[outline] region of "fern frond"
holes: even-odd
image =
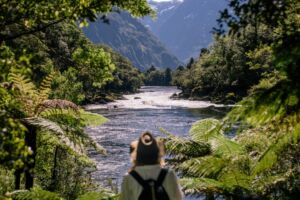
[[[94,140],[86,133],[84,132],[83,128],[88,125],[91,124],[95,125],[96,124],[98,125],[103,123],[108,120],[100,115],[95,114],[86,112],[82,110],[81,109],[79,112],[75,112],[72,110],[49,109],[41,113],[41,116],[55,122],[61,126],[61,127],[64,131],[66,136],[71,139],[74,144],[81,144],[85,146],[86,147],[90,147],[97,151],[98,153],[102,154],[106,154],[106,150]]]
[[[39,97],[41,101],[47,100],[51,91],[51,85],[54,78],[54,74],[55,75],[53,72],[51,73],[43,79],[43,80],[40,85],[38,90],[39,92]]]
[[[207,155],[211,152],[210,145],[206,143],[202,142],[196,142],[192,140],[184,138],[179,137],[172,134],[161,128],[160,131],[167,135],[167,138],[164,138],[164,141],[166,149],[167,155],[168,153],[171,157],[172,155],[173,160],[185,160],[191,158]]]
[[[37,94],[37,89],[35,85],[29,79],[23,75],[16,73],[10,73],[9,75],[9,79],[13,84],[14,88],[16,88],[20,92],[22,96],[35,96],[35,98],[38,93]]]
[[[213,153],[216,155],[229,155],[240,154],[244,152],[244,150],[243,146],[237,143],[231,139],[227,138],[223,135],[220,135],[210,140],[210,143],[212,147]]]
[[[267,169],[269,169],[277,162],[278,158],[278,156],[283,149],[288,145],[292,143],[298,143],[300,140],[300,124],[298,124],[293,130],[284,134],[280,137],[268,147],[258,160],[253,169],[253,174],[255,175]]]
[[[184,178],[179,180],[185,194],[188,195],[195,195],[197,196],[202,193],[209,192],[218,193],[220,194],[229,189],[221,182],[217,181],[213,179],[205,178]]]
[[[195,122],[192,126],[189,132],[190,135],[194,141],[207,141],[213,137],[215,136],[223,133],[221,123],[219,120],[211,118],[207,118],[209,119],[205,119]]]
[[[211,118],[207,119],[205,119],[195,122],[192,126],[189,132],[191,136],[193,141],[200,142],[207,142],[211,145],[212,149],[215,154],[226,154],[239,153],[243,150],[242,149],[241,145],[238,144],[232,140],[224,136],[222,128],[222,124],[219,120]]]
[[[40,104],[39,105],[37,109],[37,113],[40,113],[48,109],[59,109],[63,110],[70,109],[74,111],[74,112],[78,112],[79,111],[79,107],[75,104],[73,102],[66,100],[56,99],[53,99],[49,100],[45,100]]]
[[[48,120],[44,118],[38,117],[30,117],[32,118],[27,118],[23,119],[24,122],[29,125],[34,126],[41,129],[53,132],[59,135],[63,135],[64,133],[64,132],[60,126],[56,123],[52,121]]]
[[[177,168],[181,171],[182,171],[185,176],[201,177],[212,178],[216,178],[221,171],[225,168],[228,161],[223,158],[221,158],[213,156],[204,156],[206,157],[194,158],[186,161],[178,165]]]
[[[45,132],[45,131],[49,131],[55,134],[59,139],[62,143],[69,147],[75,152],[81,155],[81,153],[82,155],[85,151],[81,144],[79,143],[75,143],[68,138],[62,128],[56,123],[52,121],[48,120],[44,118],[38,117],[30,117],[32,118],[27,118],[23,119],[24,122],[28,124],[36,127],[39,128]]]

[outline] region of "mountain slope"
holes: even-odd
[[[200,49],[208,46],[211,42],[213,37],[211,32],[213,27],[217,25],[216,20],[219,16],[219,10],[223,10],[226,6],[226,0],[187,0],[181,1],[175,0],[171,0],[167,2],[159,2],[152,0],[148,1],[157,12],[157,20],[152,22],[147,19],[142,21],[145,25],[149,27],[164,44],[181,60],[186,61],[192,56],[198,56]]]
[[[108,16],[109,24],[104,23],[100,20],[94,23],[90,23],[89,27],[83,28],[83,31],[90,40],[95,43],[102,43],[110,46],[117,51],[129,59],[136,66],[141,70],[144,71],[153,65],[159,68],[176,68],[180,63],[178,59],[168,51],[158,39],[142,24],[136,19],[132,17],[127,13],[123,12],[118,13],[113,13]]]

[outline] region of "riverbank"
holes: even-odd
[[[229,105],[233,105],[240,101],[242,98],[242,96],[238,96],[234,95],[236,94],[230,93],[226,95],[219,94],[218,96],[202,95],[192,95],[188,93],[181,92],[179,93],[175,93],[169,98],[176,100],[181,100],[200,101],[207,101],[216,104]]]
[[[185,108],[206,108],[211,106],[214,107],[224,107],[224,104],[215,104],[208,101],[192,101],[184,99],[171,99],[172,94],[182,92],[174,86],[144,86],[139,89],[138,93],[123,95],[123,99],[118,100],[104,104],[90,104],[83,107],[88,110],[107,109],[123,108],[124,109],[164,109]]]

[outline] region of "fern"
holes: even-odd
[[[191,158],[202,156],[209,154],[211,152],[210,145],[206,143],[202,142],[196,142],[192,140],[178,137],[170,133],[163,129],[160,129],[163,133],[167,135],[167,138],[164,139],[165,141],[166,150],[169,155],[172,156],[173,160],[185,160]]]
[[[47,100],[51,92],[51,85],[54,78],[54,74],[55,75],[53,72],[51,73],[42,80],[44,81],[42,81],[38,90],[40,99],[41,99],[41,101]]]
[[[22,96],[26,96],[35,97],[38,95],[36,86],[27,78],[23,75],[16,73],[10,73],[9,75],[9,79],[13,84],[15,89],[16,89],[20,92]]]
[[[119,195],[113,194],[112,192],[106,191],[103,191],[99,192],[90,192],[83,195],[82,195],[75,200],[117,200],[119,199]]]
[[[77,112],[79,111],[79,107],[75,104],[72,102],[66,100],[56,99],[47,100],[49,99],[45,100],[38,105],[37,106],[37,114],[38,114],[48,109],[56,109],[65,110],[69,109],[75,112]]]
[[[204,156],[206,157],[202,157],[190,159],[178,165],[177,168],[178,169],[183,172],[185,176],[202,177],[207,177],[214,178],[218,176],[218,175],[226,165],[226,164],[228,160],[224,160],[224,159],[212,156]]]
[[[44,130],[48,130],[53,132],[59,135],[63,135],[64,133],[64,132],[60,126],[52,121],[43,118],[37,117],[32,117],[30,118],[26,118],[22,120],[27,124],[37,127]]]
[[[190,136],[191,136],[192,140],[197,141],[207,141],[213,137],[217,135],[222,134],[221,125],[220,121],[216,119],[214,119],[208,118],[210,119],[205,119],[195,122],[192,126],[189,132]]]
[[[180,178],[180,183],[182,186],[185,193],[185,194],[190,195],[198,195],[205,192],[210,191],[216,193],[221,193],[221,191],[228,190],[226,186],[221,182],[217,181],[213,179],[205,178],[182,178],[181,180]]]
[[[24,190],[18,191],[11,193],[11,197],[12,195],[13,199],[20,200],[62,200],[64,199],[57,194],[52,192],[51,192],[40,189],[42,188],[35,187],[30,190],[31,191]]]
[[[275,141],[277,142],[272,143],[266,150],[258,160],[253,169],[253,174],[255,175],[265,170],[269,169],[277,162],[278,158],[278,156],[285,147],[290,144],[294,143],[298,143],[300,140],[300,124],[298,124],[292,131],[284,134]]]

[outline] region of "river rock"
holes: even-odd
[[[134,99],[141,99],[141,97],[134,97]]]

